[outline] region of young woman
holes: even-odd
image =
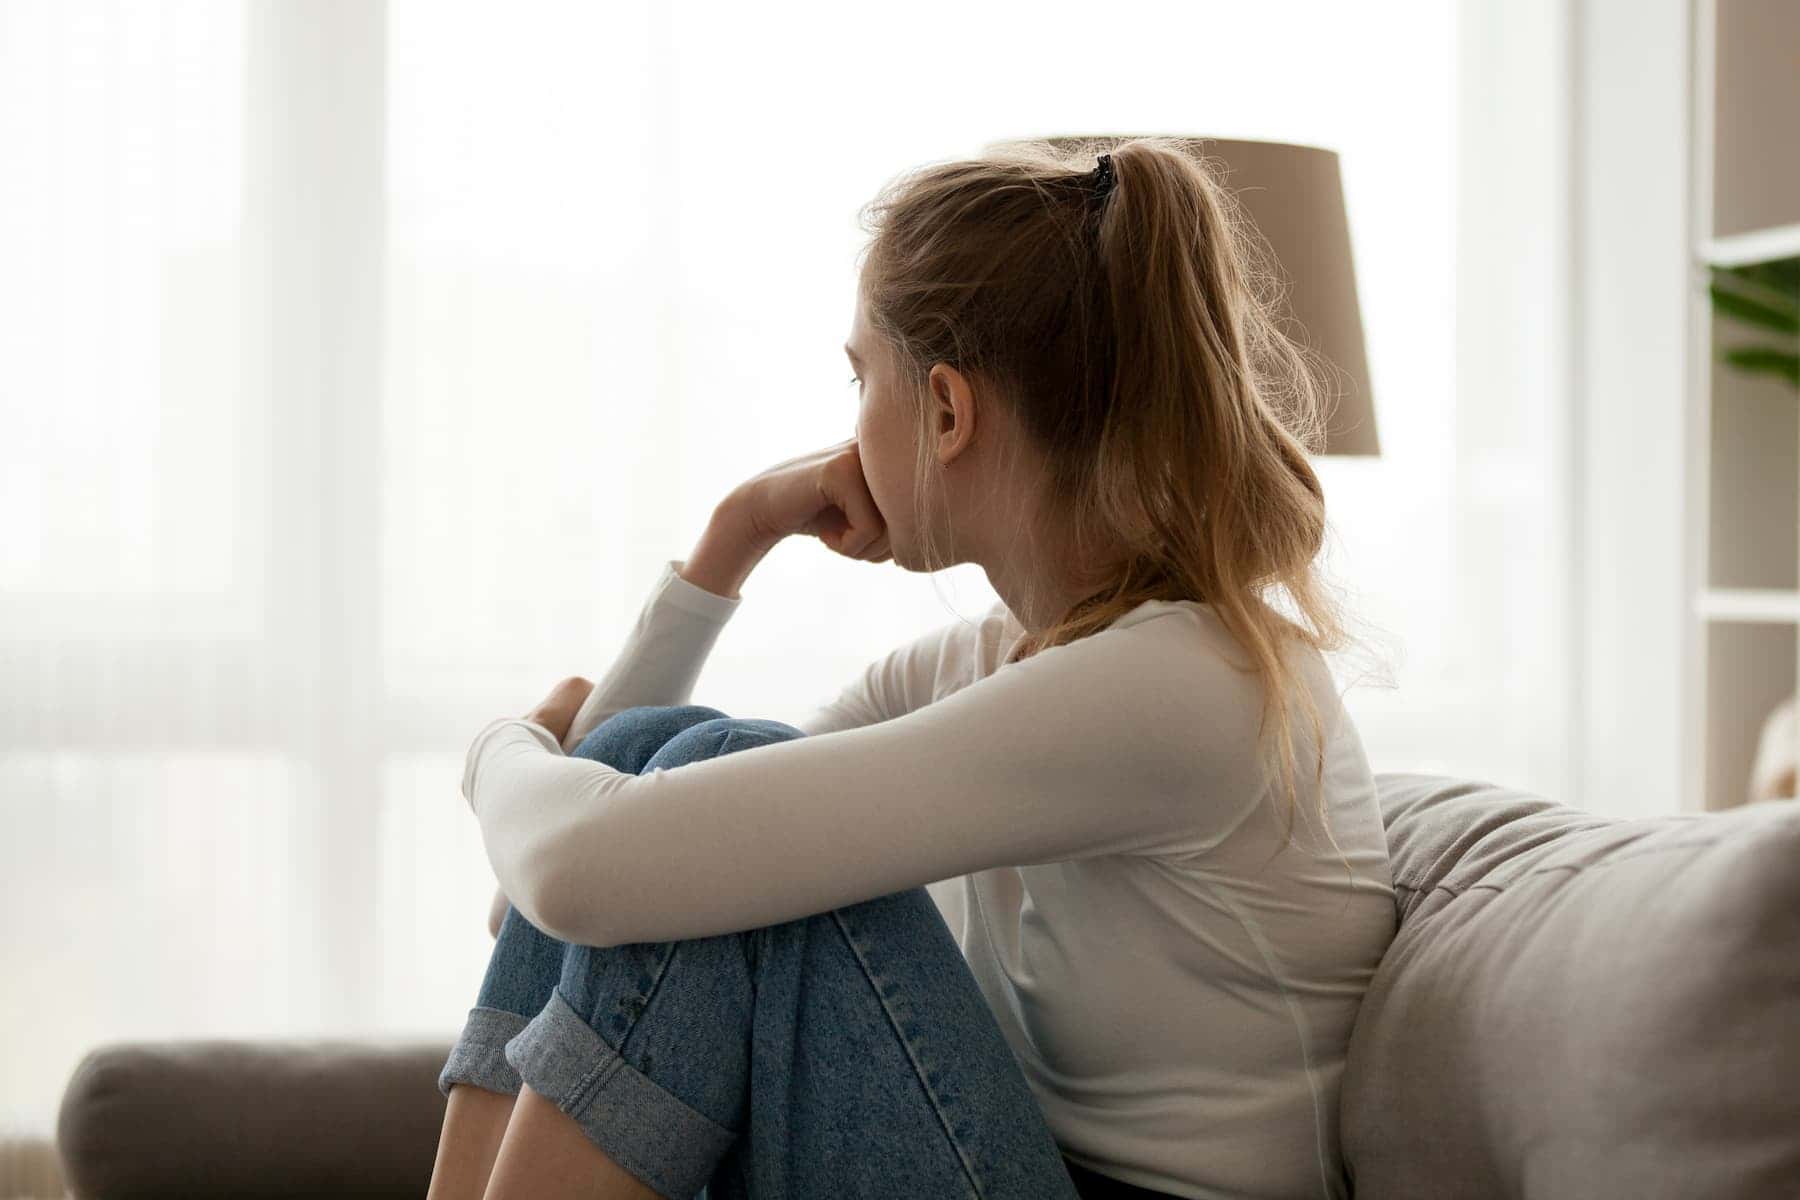
[[[775,467],[731,491],[688,559],[667,562],[617,660],[597,687],[567,679],[531,715],[492,722],[470,746],[463,783],[499,882],[497,943],[476,1004],[438,1082],[449,1103],[430,1197],[848,1197],[1345,1196],[1337,1128],[1339,1085],[1353,1017],[1396,925],[1386,846],[1370,769],[1322,654],[1349,639],[1314,564],[1327,530],[1321,487],[1306,455],[1323,422],[1305,353],[1278,333],[1256,241],[1203,161],[1158,137],[1072,157],[1043,144],[911,171],[877,197],[847,349],[862,393],[855,439]],[[977,622],[955,621],[895,648],[798,727],[690,704],[691,689],[754,564],[789,534],[811,534],[843,556],[925,572],[979,562],[1000,598]]]

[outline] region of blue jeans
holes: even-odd
[[[473,1010],[438,1079],[441,1093],[460,1082],[515,1095],[524,1081],[567,1113],[608,1156],[670,1200],[820,1200],[857,1197],[1079,1200],[1076,1185],[1014,1056],[934,902],[923,886],[787,922],[711,937],[597,948],[557,941],[508,908]],[[777,720],[731,718],[711,707],[685,705],[628,708],[598,725],[573,752],[629,773],[674,766],[805,734]]]

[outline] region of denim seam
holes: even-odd
[[[661,956],[654,975],[646,988],[639,986],[632,989],[631,996],[642,1001],[633,1006],[633,1015],[619,1038],[615,1051],[622,1062],[627,1052],[631,1038],[646,1014],[657,991],[668,972],[680,943],[671,942],[667,953]],[[602,1063],[580,1083],[570,1101],[571,1109],[585,1104],[610,1076],[609,1066],[616,1068],[616,1063]],[[597,1007],[588,1014],[587,1023],[598,1034],[602,1023]]]
[[[648,1011],[661,985],[668,975],[681,943],[677,941],[663,943],[667,950],[659,958],[653,975],[646,986],[641,984],[633,989],[633,997],[641,1002],[635,1005],[632,1017],[619,1039],[618,1051],[622,1057],[629,1047],[632,1036]],[[589,1024],[597,1026],[597,1022],[591,1020]]]
[[[830,912],[871,985],[896,1036],[913,1067],[917,1078],[942,1126],[948,1139],[964,1169],[965,1175],[978,1198],[985,1195],[966,1152],[926,1075],[924,1065],[919,1061],[910,1037],[901,1029],[899,1020],[889,1004],[889,997],[839,908]]]
[[[562,1110],[570,1115],[583,1109],[593,1096],[612,1074],[623,1062],[622,1057],[603,1061],[587,1074],[570,1095]]]

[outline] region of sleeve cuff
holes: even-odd
[[[520,718],[500,718],[486,725],[476,736],[466,755],[462,786],[463,796],[473,812],[474,796],[479,764],[484,752],[497,741],[515,740],[519,735],[512,731],[516,728],[533,739],[547,752],[561,756],[565,753],[552,733],[542,725]]]
[[[670,605],[715,623],[722,624],[736,611],[743,601],[742,595],[735,598],[718,595],[686,580],[678,572],[678,568],[685,564],[685,560],[665,560],[662,572],[652,593],[654,603]]]

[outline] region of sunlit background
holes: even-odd
[[[1340,153],[1383,456],[1319,461],[1334,527],[1328,562],[1386,679],[1342,678],[1374,769],[1442,771],[1504,781],[1578,803],[1574,422],[1571,414],[1568,18],[1551,0],[1131,4],[1073,5],[785,6],[672,3],[125,3],[0,0],[0,1013],[0,1121],[43,1133],[75,1061],[101,1042],[200,1036],[454,1034],[486,965],[491,872],[458,785],[464,749],[483,722],[527,709],[562,675],[603,673],[665,559],[685,557],[726,491],[767,465],[851,435],[858,402],[840,349],[852,317],[857,209],[894,173],[1008,137],[1115,129],[1302,142]],[[764,559],[700,681],[695,700],[738,714],[794,720],[895,644],[994,598],[972,564],[930,578],[846,560],[794,538]]]

